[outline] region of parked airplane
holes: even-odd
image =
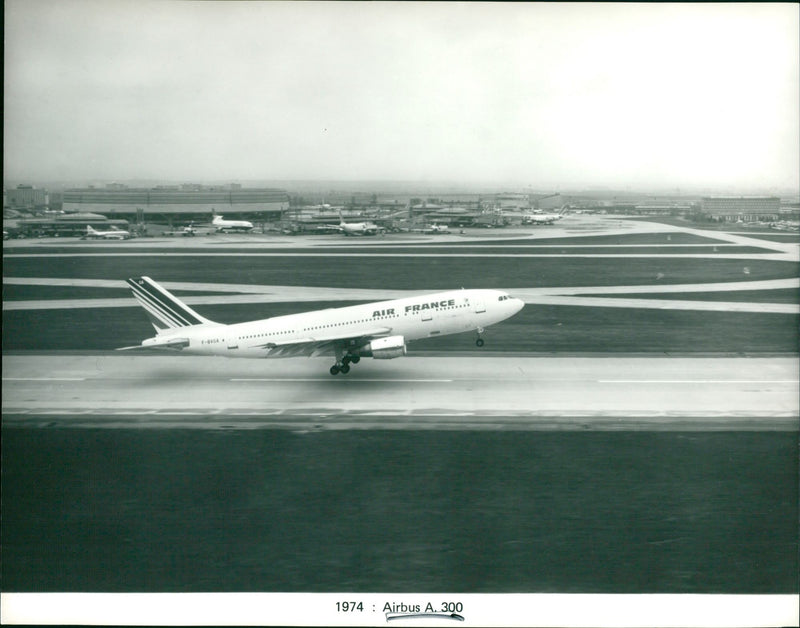
[[[378,226],[370,222],[350,223],[346,223],[340,210],[340,221],[339,225],[326,225],[326,226],[337,229],[346,235],[376,235],[379,230]]]
[[[112,226],[110,230],[106,231],[98,231],[94,229],[89,225],[87,225],[87,229],[84,238],[97,239],[115,239],[119,240],[128,239],[132,237],[128,231],[118,229],[117,227]]]
[[[513,316],[523,308],[524,302],[501,291],[484,289],[458,290],[359,305],[314,311],[228,325],[213,322],[194,311],[149,277],[136,277],[127,280],[135,298],[145,309],[157,333],[136,346],[124,347],[118,350],[147,349],[173,349],[189,354],[250,358],[280,358],[302,356],[335,355],[335,364],[329,368],[332,375],[349,372],[351,364],[357,364],[361,358],[390,359],[406,355],[408,341],[476,330],[478,336],[475,344],[482,346],[484,328]]]
[[[253,222],[240,220],[224,220],[223,216],[219,215],[213,216],[212,224],[216,229],[216,230],[221,232],[232,231],[251,231],[254,227],[252,223]]]
[[[566,211],[566,206],[564,206],[556,213],[552,213],[548,214],[544,213],[537,213],[524,215],[522,219],[522,224],[552,224],[554,222],[563,218]]]
[[[430,233],[434,234],[439,233],[449,233],[449,229],[448,225],[440,224],[436,224],[434,223],[424,228],[424,233]]]

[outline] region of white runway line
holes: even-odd
[[[773,280],[651,285],[516,288],[505,289],[528,304],[678,310],[794,314],[800,313],[800,303],[771,303],[759,301],[714,301],[620,297],[609,298],[603,295],[700,292],[794,289],[800,288],[800,277]],[[244,304],[286,302],[313,302],[321,300],[356,300],[373,301],[400,298],[420,293],[416,291],[402,290],[313,288],[293,286],[224,284],[181,282],[166,282],[167,289],[230,292],[225,295],[186,296],[181,298],[189,305]],[[129,297],[3,301],[3,311],[84,308],[135,307],[136,301]],[[79,285],[83,287],[122,287],[121,282],[106,280],[74,280],[51,278],[13,278],[3,278],[4,283],[16,285]],[[769,299],[769,292],[764,292],[764,299]]]
[[[518,291],[511,291],[529,305],[555,305],[589,307],[598,307],[696,311],[706,311],[772,314],[795,314],[800,313],[800,304],[727,301],[714,301],[662,299],[618,298],[590,297],[586,296],[526,296]]]
[[[584,307],[599,307],[697,311],[713,311],[780,314],[800,314],[800,304],[775,303],[662,299],[612,298],[575,296],[527,295],[524,289],[518,290],[511,289],[510,292],[530,305],[560,305]],[[2,305],[3,311],[47,310],[64,309],[83,309],[135,307],[139,304],[132,298],[19,301],[4,301]],[[277,295],[230,295],[226,296],[181,297],[187,305],[220,305],[298,302],[317,302],[321,297],[302,298]],[[372,300],[357,296],[352,296],[351,300]],[[341,294],[333,300],[341,300],[345,297]]]
[[[333,380],[329,377],[303,378],[230,378],[229,381],[234,382],[310,382],[333,381],[375,382],[392,383],[450,383],[455,380],[449,379],[402,379],[380,378],[348,378],[346,375],[338,380]]]
[[[687,284],[646,284],[605,286],[580,286],[520,288],[502,288],[508,291],[523,292],[533,295],[559,295],[563,296],[642,293],[666,293],[800,289],[800,277],[767,280],[714,282]],[[245,284],[178,282],[162,282],[163,286],[169,290],[269,295],[273,294],[285,297],[311,296],[321,299],[341,298],[342,288],[314,287],[268,284]],[[93,288],[112,288],[127,289],[127,284],[121,280],[9,277],[3,277],[3,283],[12,285],[62,286]],[[369,301],[417,295],[419,290],[396,290],[347,288],[346,295],[358,295]]]
[[[797,255],[782,253],[728,253],[722,252],[700,253],[475,253],[469,252],[437,253],[415,253],[414,258],[452,258],[456,259],[467,258],[647,258],[668,259],[673,258],[704,259],[708,258],[723,259],[790,261],[797,261]],[[4,254],[2,258],[24,258],[131,257],[141,258],[146,257],[265,257],[330,257],[333,252],[328,251],[323,253],[300,253],[294,252],[272,253],[229,252],[223,253],[210,252],[190,253],[158,252],[123,253],[69,253],[57,254],[53,253],[33,254]],[[403,258],[410,256],[408,252],[398,253],[379,252],[360,253],[334,251],[337,258],[349,257],[354,258],[370,257]]]
[[[800,380],[597,380],[597,383],[630,384],[787,384],[800,385]]]
[[[54,377],[3,377],[1,381],[85,381],[86,378],[55,377]]]

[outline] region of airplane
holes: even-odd
[[[94,229],[89,225],[87,225],[87,229],[84,238],[99,239],[115,239],[119,240],[128,239],[132,237],[128,231],[118,229],[117,227],[112,226],[110,230],[106,231],[98,231]]]
[[[328,227],[335,228],[346,235],[376,235],[379,230],[378,226],[370,222],[352,223],[346,223],[340,210],[340,221],[339,225],[325,225]]]
[[[345,307],[319,310],[227,325],[214,322],[200,315],[149,277],[144,276],[126,279],[135,298],[145,310],[156,332],[155,336],[142,341],[140,345],[122,347],[117,350],[159,349],[180,351],[187,354],[250,358],[284,358],[302,356],[335,355],[335,362],[329,371],[331,375],[345,374],[364,357],[391,359],[406,355],[408,341],[472,331],[477,331],[476,346],[484,346],[482,335],[485,328],[511,317],[523,308],[524,302],[501,291],[488,289],[464,289]]]
[[[554,222],[563,218],[566,211],[566,206],[564,206],[556,213],[547,214],[543,213],[536,213],[523,216],[522,220],[522,224],[552,224]]]
[[[251,231],[254,227],[252,222],[239,220],[224,220],[223,216],[219,215],[213,216],[212,224],[216,229],[216,230],[221,232],[232,231]]]

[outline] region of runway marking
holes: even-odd
[[[774,384],[792,384],[796,385],[800,384],[800,380],[597,380],[598,383],[642,384],[657,383],[682,384]]]
[[[616,243],[542,244],[540,239],[515,239],[495,244],[485,244],[469,242],[453,243],[434,243],[406,244],[400,243],[355,245],[329,244],[320,244],[317,248],[304,245],[289,247],[285,251],[277,250],[273,254],[297,255],[314,254],[313,252],[298,251],[297,249],[318,248],[324,250],[333,250],[354,255],[379,255],[385,252],[392,254],[410,249],[419,250],[455,250],[460,251],[471,249],[594,249],[692,248],[739,247],[759,248],[768,251],[781,250],[769,246],[770,242],[762,240],[757,243],[743,243],[718,240],[696,243],[664,243],[658,242],[634,244]],[[238,255],[238,251],[225,251],[192,250],[173,254],[177,255]],[[79,255],[94,256],[104,254],[96,252],[65,252],[61,253],[8,253],[4,256],[41,255]],[[107,254],[120,256],[136,254],[129,252],[114,251]],[[157,255],[161,252],[152,250],[141,251],[141,255]],[[242,251],[246,254],[257,255],[260,252]]]
[[[86,378],[55,377],[54,377],[3,377],[1,381],[85,381]]]
[[[787,253],[774,249],[767,249],[774,252],[760,253],[663,253],[484,253],[463,252],[443,253],[415,253],[414,257],[427,258],[566,258],[674,258],[703,259],[711,257],[718,259],[738,259],[745,260],[760,259],[776,261],[797,261],[797,254]],[[120,253],[53,253],[31,254],[3,254],[3,258],[15,259],[24,258],[131,257],[238,257],[330,257],[331,251],[321,253],[301,253],[289,252],[285,253],[217,252],[184,253],[164,252]],[[385,252],[365,253],[337,252],[337,257],[380,257],[391,258],[408,257],[408,253],[391,253]]]
[[[451,383],[455,380],[449,379],[406,379],[384,378],[350,378],[352,379],[341,378],[339,381],[372,382],[415,383]],[[306,382],[329,381],[335,381],[328,377],[318,377],[314,378],[230,378],[229,381],[234,382]]]
[[[334,380],[328,377],[310,377],[308,378],[229,378],[229,382],[297,382],[302,383],[323,381],[339,381],[397,383],[454,383],[455,379],[408,379],[386,378],[342,378]],[[647,380],[621,379],[617,380],[601,379],[595,383],[622,384],[655,384],[659,383],[668,384],[785,384],[800,385],[800,380],[665,380],[657,379]],[[3,377],[1,381],[40,381],[44,382],[67,381],[87,381],[88,378],[80,377]],[[480,378],[460,378],[459,381],[481,381]]]
[[[656,292],[701,292],[724,291],[765,290],[792,288],[800,288],[800,277],[768,280],[736,281],[684,284],[662,284],[615,286],[578,286],[539,288],[514,288],[515,293],[524,292],[538,295],[621,294]],[[297,294],[312,293],[326,299],[341,294],[341,288],[321,287],[310,288],[294,286],[278,285],[178,282],[164,282],[162,285],[169,290],[176,290],[206,292],[219,292],[262,295],[275,294],[284,296],[288,293]],[[3,277],[3,283],[13,285],[30,285],[63,286],[95,288],[128,288],[122,280],[49,278],[31,277]],[[367,300],[385,300],[407,296],[416,296],[419,291],[409,290],[356,289],[349,289],[346,294],[362,296]]]

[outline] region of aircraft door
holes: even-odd
[[[474,301],[475,313],[484,313],[486,310],[483,299],[477,299]]]

